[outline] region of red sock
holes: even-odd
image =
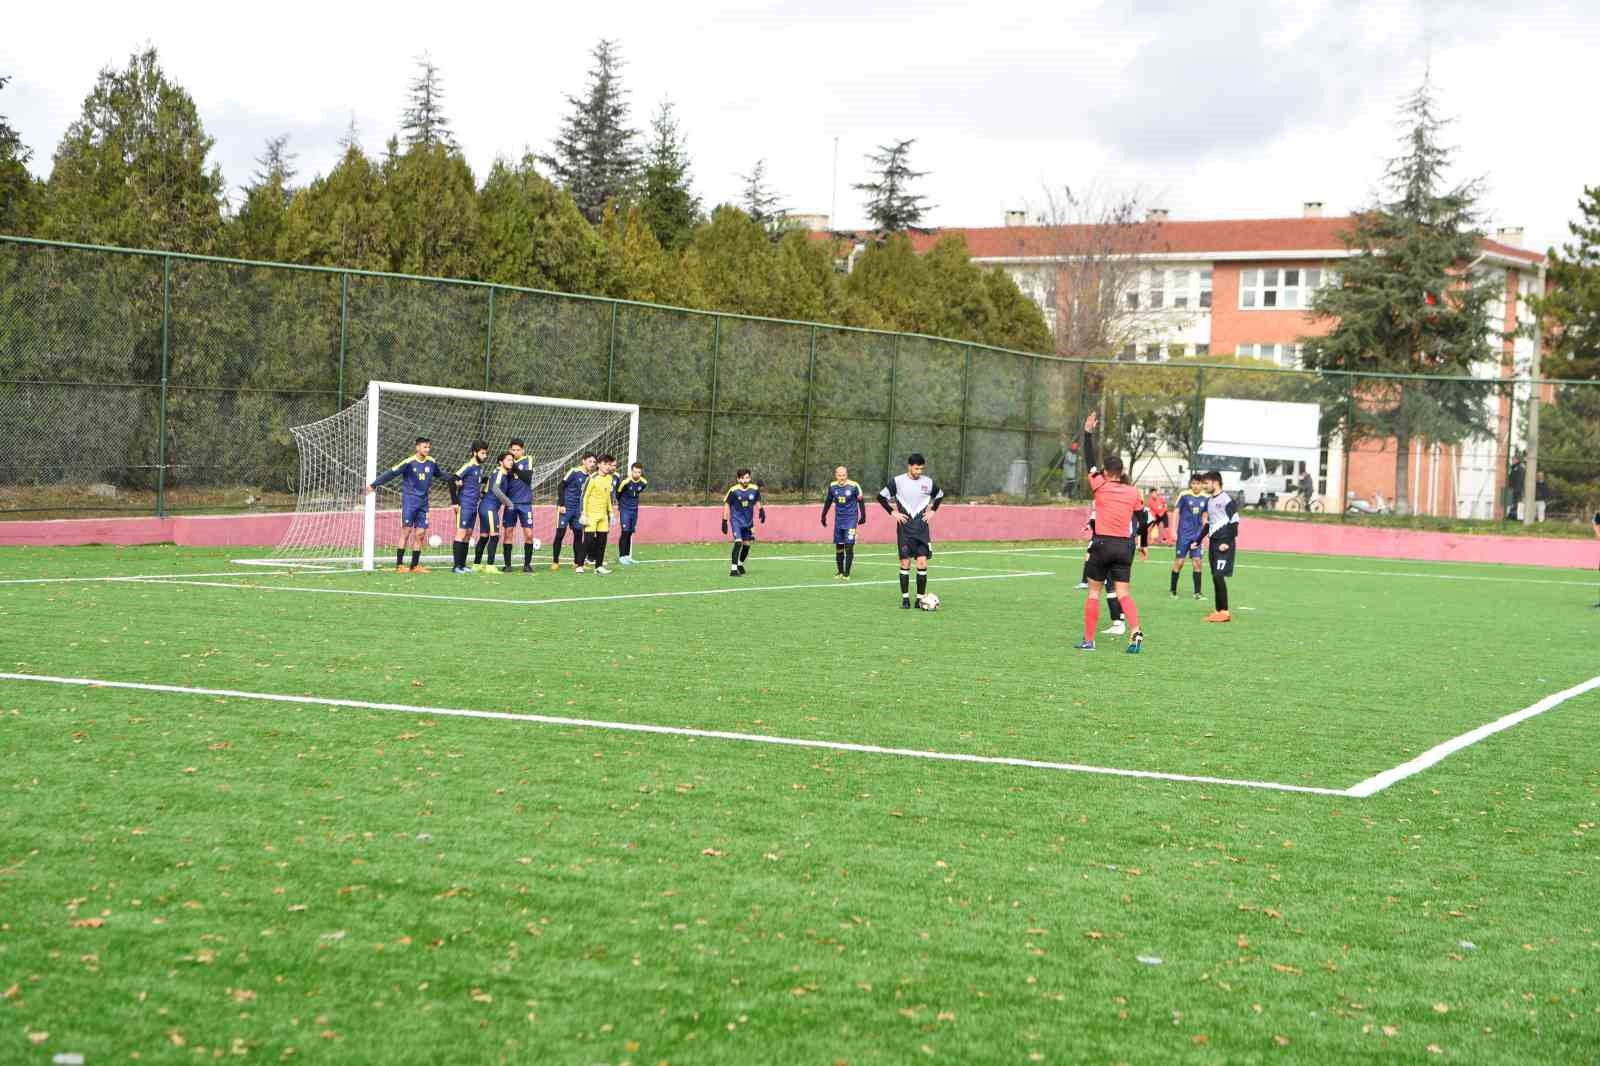
[[[1139,624],[1136,606],[1131,595],[1124,593],[1119,593],[1119,600],[1128,625],[1134,631],[1139,631]]]
[[[1098,594],[1092,593],[1086,598],[1084,610],[1085,641],[1093,642],[1097,627],[1100,609],[1100,599]]]

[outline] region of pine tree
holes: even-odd
[[[640,156],[637,144],[638,132],[627,124],[630,110],[620,76],[622,62],[617,42],[601,39],[591,53],[596,63],[589,73],[589,86],[584,96],[567,96],[569,111],[554,142],[552,153],[537,158],[559,185],[566,189],[591,223],[599,223],[608,202],[624,200],[635,188],[639,174]]]
[[[287,150],[289,135],[285,133],[268,138],[261,155],[256,158],[258,168],[250,185],[245,187],[245,201],[229,226],[229,243],[235,256],[254,259],[274,259],[278,253],[278,242],[282,234],[293,193],[291,182],[298,172],[293,164],[297,155]]]
[[[211,251],[221,230],[224,181],[219,168],[205,161],[215,142],[205,131],[192,97],[165,76],[154,47],[132,56],[124,70],[103,69],[83,105],[82,115],[69,126],[54,155],[43,228],[47,236],[79,241],[200,252]]]
[[[33,205],[36,200],[36,185],[27,168],[32,154],[19,135],[7,122],[4,115],[0,115],[0,232],[21,233],[30,227]],[[0,90],[9,82],[10,77],[0,77]]]
[[[444,94],[441,77],[437,67],[426,53],[415,61],[420,71],[409,87],[408,106],[403,110],[401,123],[406,147],[441,145],[447,152],[458,152],[459,148],[442,109]]]
[[[690,160],[670,99],[662,102],[651,124],[651,139],[645,152],[641,208],[644,219],[664,248],[676,252],[687,244],[701,218],[701,200],[693,193],[689,172]]]
[[[1305,338],[1305,362],[1311,368],[1391,374],[1469,376],[1474,365],[1492,357],[1488,309],[1500,286],[1492,275],[1472,273],[1482,235],[1476,210],[1482,182],[1474,180],[1446,188],[1445,183],[1454,150],[1439,141],[1447,122],[1439,117],[1427,78],[1402,106],[1403,152],[1388,163],[1384,178],[1390,196],[1356,218],[1353,228],[1341,237],[1353,254],[1340,264],[1341,284],[1319,292],[1311,312],[1314,320],[1334,323],[1327,336]],[[1396,509],[1408,512],[1409,458],[1414,437],[1451,444],[1490,431],[1491,404],[1483,389],[1464,382],[1396,378],[1360,379],[1326,378],[1324,408],[1351,439],[1394,439],[1396,452]],[[1346,402],[1347,390],[1356,390],[1353,402]]]
[[[1586,187],[1578,205],[1581,218],[1568,224],[1573,240],[1548,254],[1548,295],[1537,295],[1529,302],[1544,321],[1543,337],[1550,353],[1541,370],[1549,376],[1600,380],[1600,186]]]
[[[785,228],[783,196],[771,188],[767,181],[765,159],[758,159],[748,174],[739,176],[744,185],[739,205],[747,216],[763,228],[771,239],[776,240],[781,237]]]
[[[911,193],[910,187],[914,181],[926,176],[928,172],[911,170],[907,161],[914,138],[879,147],[878,153],[866,156],[876,169],[877,181],[853,184],[852,189],[868,193],[865,209],[875,228],[883,233],[897,233],[919,228],[926,213],[932,209],[924,196]]]
[[[290,183],[299,172],[294,165],[298,153],[288,151],[289,133],[284,133],[267,138],[262,154],[255,158],[259,168],[254,172],[252,184],[247,190],[264,186],[274,186],[282,191],[285,207],[289,198]]]

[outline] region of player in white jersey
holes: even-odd
[[[879,503],[897,522],[897,538],[902,608],[909,609],[912,605],[909,589],[911,561],[915,559],[917,571],[917,597],[919,601],[927,593],[928,561],[932,554],[930,522],[945,494],[931,478],[924,474],[926,459],[920,454],[914,453],[907,457],[906,473],[894,477],[879,493]]]

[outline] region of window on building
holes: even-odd
[[[1202,308],[1210,308],[1212,304],[1212,270],[1208,268],[1199,271],[1199,278],[1200,290],[1198,296],[1198,305]]]
[[[1291,343],[1241,343],[1236,346],[1236,356],[1262,359],[1274,362],[1286,368],[1300,368],[1303,351],[1303,345]]]
[[[1195,345],[1195,355],[1199,357],[1209,356],[1210,352],[1208,343],[1199,343]]]
[[[1193,272],[1188,270],[1168,271],[1167,286],[1171,293],[1171,304],[1173,308],[1186,308],[1190,306],[1191,298],[1191,285]]]
[[[1133,361],[1137,359],[1138,351],[1137,345],[1131,344],[1127,344],[1122,350],[1118,357],[1119,361]]]
[[[1124,306],[1130,310],[1136,310],[1140,307],[1139,294],[1136,289],[1132,289],[1124,293]]]
[[[1310,307],[1316,290],[1337,276],[1334,272],[1313,268],[1259,268],[1242,270],[1240,277],[1240,308],[1245,309],[1302,309]]]
[[[1162,309],[1165,305],[1165,290],[1164,285],[1165,271],[1157,269],[1146,272],[1148,299],[1148,306],[1152,309]]]

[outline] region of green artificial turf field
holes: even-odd
[[[728,579],[722,546],[639,547],[644,564],[603,575],[297,572],[233,565],[231,552],[167,548],[0,549],[0,672],[217,690],[198,694],[1,679],[0,1061],[190,1061],[700,1063],[1355,1061],[1372,1055],[1479,1063],[1600,1062],[1600,688],[1592,688],[1409,775],[1387,772],[1443,743],[1600,675],[1593,572],[1248,554],[1246,542],[1226,627],[1200,621],[1211,605],[1167,597],[1166,558],[1135,566],[1146,651],[1129,657],[1116,637],[1080,654],[1079,546],[943,544],[932,565],[940,612],[900,611],[894,562],[881,546],[861,549],[853,583],[837,584],[826,546],[757,545],[746,579]]]

